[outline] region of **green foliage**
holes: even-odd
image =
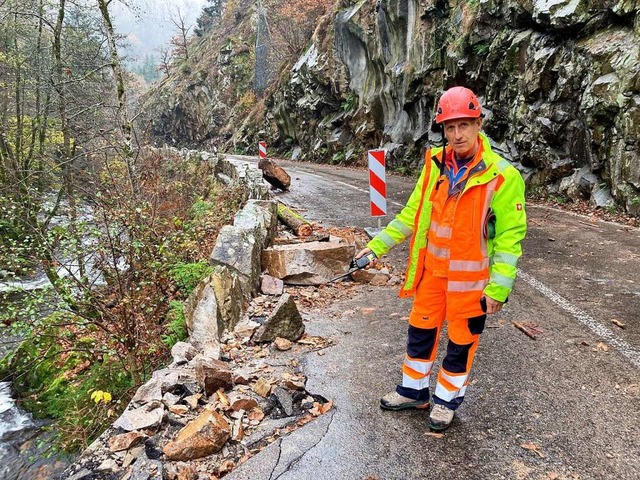
[[[488,53],[490,48],[490,44],[488,43],[482,42],[475,45],[474,45],[473,49],[475,54],[480,56],[484,56]]]
[[[345,153],[342,151],[338,151],[333,154],[331,158],[330,163],[335,164],[339,164],[345,161]]]
[[[356,93],[352,91],[349,91],[345,97],[344,100],[341,105],[341,109],[344,111],[350,111],[354,110],[358,103],[358,97]]]
[[[169,270],[171,278],[179,289],[181,293],[185,298],[189,296],[201,280],[208,275],[213,272],[214,268],[205,260],[201,260],[194,263],[188,263],[178,262],[171,266]]]
[[[172,301],[170,304],[170,308],[167,314],[167,321],[168,319],[167,330],[168,333],[162,336],[162,341],[168,348],[172,348],[177,342],[186,340],[188,338],[188,334],[186,326],[186,322],[183,303],[179,301]]]
[[[116,412],[125,408],[128,393],[133,385],[131,376],[124,371],[113,352],[101,350],[96,339],[89,335],[91,331],[68,327],[73,324],[79,326],[84,322],[70,313],[55,313],[44,319],[40,328],[26,337],[17,350],[0,362],[0,378],[14,377],[13,384],[26,409],[38,417],[55,419],[56,423],[52,430],[57,433],[57,442],[63,450],[72,452],[83,448],[115,419]],[[91,395],[96,391],[108,390],[115,401],[112,405],[105,401],[96,403]],[[68,347],[77,342],[73,349]]]

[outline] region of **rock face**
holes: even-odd
[[[316,285],[325,283],[335,276],[346,271],[355,252],[353,245],[336,242],[310,242],[302,244],[277,245],[262,251],[262,262],[263,268],[269,275],[283,280],[285,284],[302,285]]]
[[[613,198],[633,212],[640,203],[640,3],[623,0],[596,2],[584,0],[482,0],[478,2],[444,2],[432,0],[381,0],[368,2],[347,0],[320,21],[308,49],[278,81],[271,95],[243,121],[234,115],[239,109],[212,100],[217,92],[228,91],[229,85],[216,76],[177,74],[168,78],[156,96],[171,104],[158,109],[154,120],[162,132],[171,132],[172,141],[188,143],[202,137],[228,139],[228,149],[237,148],[255,154],[258,139],[268,139],[270,147],[310,160],[352,163],[363,160],[365,149],[385,146],[389,151],[389,163],[409,170],[418,168],[425,144],[440,140],[430,131],[436,102],[443,88],[463,84],[475,90],[486,107],[485,129],[504,155],[520,165],[528,184],[559,187],[562,179],[585,167],[610,189]],[[208,52],[220,64],[212,69],[224,74],[227,63],[238,49],[230,38],[231,53]],[[571,194],[602,203],[601,194],[592,189],[570,190]],[[169,102],[178,82],[191,82],[182,95]],[[252,9],[236,18],[239,28],[251,24]],[[225,126],[221,118],[226,114],[232,118]],[[220,110],[220,116],[211,116],[212,108]],[[192,68],[199,69],[197,58]]]

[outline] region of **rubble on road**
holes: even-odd
[[[305,334],[296,342],[277,336],[274,343],[257,344],[251,338],[262,325],[247,318],[220,339],[218,359],[200,353],[193,355],[195,348],[185,341],[173,349],[175,362],[168,368],[155,372],[151,380],[141,387],[133,402],[113,426],[102,435],[66,474],[70,476],[80,473],[101,478],[107,473],[117,478],[164,478],[168,479],[199,478],[202,474],[222,476],[279,438],[306,424],[332,408],[332,403],[305,390],[306,378],[300,371],[298,358],[306,353],[330,345],[330,340]],[[252,309],[268,314],[275,307],[273,298],[259,297]],[[292,296],[284,295],[284,303],[294,303]]]

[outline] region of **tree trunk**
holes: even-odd
[[[112,0],[97,0],[100,9],[107,38],[111,60],[111,65],[116,83],[116,87],[118,103],[118,119],[125,143],[123,151],[131,188],[134,198],[138,198],[138,189],[135,164],[135,159],[132,144],[132,122],[128,115],[126,105],[127,101],[123,66],[117,50],[116,39],[108,7]]]
[[[277,165],[273,161],[266,159],[261,159],[258,164],[258,167],[262,170],[264,179],[275,187],[285,191],[289,189],[291,182],[291,178],[286,171]]]
[[[301,236],[310,236],[313,232],[313,228],[306,219],[286,205],[279,202],[277,211],[278,218],[286,225],[293,230],[296,235]]]

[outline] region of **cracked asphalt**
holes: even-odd
[[[640,230],[540,206],[528,205],[529,229],[516,288],[502,312],[490,318],[478,350],[466,399],[451,427],[441,438],[428,434],[426,411],[388,412],[379,409],[379,397],[394,387],[400,377],[410,301],[397,298],[398,287],[359,286],[355,296],[334,302],[328,308],[302,311],[308,333],[331,338],[336,343],[321,355],[310,353],[303,361],[308,390],[334,400],[334,410],[276,442],[225,477],[231,479],[381,479],[639,479],[640,470]],[[374,227],[376,222],[368,216],[368,172],[332,166],[278,161],[292,176],[291,191],[276,195],[292,206],[303,208],[306,218],[326,226]],[[414,180],[402,176],[387,176],[390,220],[412,191]],[[534,323],[543,332],[534,341],[512,326],[513,321]],[[386,260],[403,271],[407,254],[406,244],[393,250]],[[447,340],[440,343],[439,362]],[[236,157],[254,164],[256,159]]]

